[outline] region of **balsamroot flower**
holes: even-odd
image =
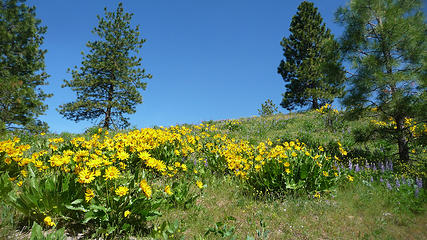
[[[128,210],[126,210],[124,213],[124,217],[126,218],[132,213]]]
[[[123,186],[119,186],[115,191],[116,194],[121,197],[122,196],[126,195],[128,193],[129,189],[127,187]]]
[[[85,197],[86,202],[88,202],[92,199],[93,199],[95,195],[94,194],[93,190],[88,188],[87,190],[86,188]]]
[[[46,225],[52,227],[57,225],[52,221],[52,220],[50,216],[48,216],[44,218],[44,222]]]
[[[142,190],[147,198],[151,198],[152,192],[152,191],[151,187],[150,187],[145,179],[143,179],[142,181],[141,179],[140,186],[141,190]]]
[[[172,195],[174,193],[171,191],[171,187],[168,185],[167,185],[164,190],[165,193],[169,195]]]
[[[106,180],[118,179],[117,178],[119,177],[120,173],[120,171],[114,166],[110,166],[109,168],[105,170],[105,174],[104,176]]]
[[[201,189],[203,188],[203,183],[200,181],[196,181],[196,185]]]

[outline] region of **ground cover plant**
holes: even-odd
[[[419,229],[425,218],[425,171],[417,164],[412,172],[403,171],[398,162],[387,160],[387,153],[383,154],[384,158],[370,159],[367,153],[375,153],[378,142],[367,145],[365,152],[358,151],[353,136],[342,137],[342,129],[356,130],[358,125],[348,128],[348,123],[342,122],[342,113],[326,105],[317,111],[296,114],[292,116],[284,115],[206,123],[195,125],[141,129],[114,133],[101,129],[91,130],[82,135],[63,134],[59,136],[47,134],[24,138],[12,137],[0,142],[1,165],[0,191],[3,210],[14,217],[4,215],[1,220],[3,236],[9,235],[17,229],[29,232],[31,227],[35,230],[42,226],[46,230],[64,229],[69,236],[113,238],[137,236],[141,238],[252,239],[311,238],[328,234],[332,236],[353,238],[342,229],[337,232],[323,224],[316,224],[310,215],[316,210],[315,216],[329,215],[329,221],[339,224],[338,210],[331,210],[335,206],[355,220],[355,212],[373,200],[388,218],[378,230],[369,227],[370,221],[377,218],[374,208],[367,210],[356,225],[362,228],[354,238],[398,237],[414,228],[422,235],[426,232]],[[289,229],[283,225],[286,221],[304,225],[298,218],[308,218],[308,224],[319,229]],[[278,205],[286,209],[306,207],[289,215],[273,211]],[[297,137],[299,133],[311,131],[312,135],[303,135],[307,143]],[[417,151],[420,159],[425,159],[425,150]],[[403,224],[407,219],[416,218],[412,225]],[[246,211],[257,212],[256,216],[250,216]],[[251,131],[264,131],[261,136]],[[417,130],[422,136],[426,129]],[[335,213],[326,213],[324,209],[329,209]],[[422,149],[422,144],[413,149]]]

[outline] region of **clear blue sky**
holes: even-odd
[[[144,69],[154,77],[147,80],[148,84],[146,91],[142,91],[143,103],[137,106],[137,113],[130,116],[131,125],[136,127],[167,126],[185,123],[198,123],[204,120],[216,120],[255,116],[262,103],[269,98],[278,106],[285,88],[283,80],[277,72],[277,68],[282,57],[281,39],[289,34],[289,25],[301,1],[293,0],[178,0],[147,0],[135,1],[123,1],[125,11],[135,13],[131,23],[141,25],[141,36],[147,40],[140,53]],[[49,107],[48,112],[39,118],[47,122],[52,132],[81,132],[93,124],[89,121],[75,123],[62,117],[57,111],[58,106],[75,99],[75,94],[68,88],[61,88],[64,79],[70,79],[71,75],[66,70],[82,63],[81,51],[88,52],[85,44],[97,37],[90,32],[98,23],[96,15],[103,15],[105,6],[110,11],[114,11],[119,1],[87,0],[60,1],[56,0],[29,0],[27,4],[36,6],[37,18],[42,19],[42,25],[48,27],[42,48],[48,51],[45,56],[46,70],[50,76],[49,85],[43,88],[54,96],[46,101]],[[328,28],[339,37],[344,29],[334,22],[334,14],[337,8],[347,2],[342,0],[314,0],[315,5],[319,10]],[[282,107],[280,111],[285,112]]]

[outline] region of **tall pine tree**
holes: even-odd
[[[151,78],[151,75],[145,74],[145,70],[140,68],[142,59],[136,56],[146,39],[139,39],[139,25],[132,29],[130,21],[133,14],[125,13],[121,2],[115,12],[108,12],[105,7],[105,17],[98,16],[99,24],[93,31],[100,39],[96,41],[90,41],[86,44],[90,49],[88,54],[83,54],[82,68],[72,70],[72,80],[65,80],[63,87],[69,87],[77,93],[77,100],[60,106],[59,112],[68,119],[76,121],[85,120],[96,120],[100,119],[99,125],[107,129],[112,127],[116,128],[124,128],[130,125],[126,114],[135,113],[135,108],[136,104],[142,103],[142,97],[139,91],[141,89],[145,90],[147,84],[141,80],[147,78]]]
[[[51,95],[44,93],[40,87],[47,84],[46,80],[48,76],[44,70],[45,66],[44,61],[44,55],[46,51],[39,49],[43,42],[43,35],[46,31],[46,27],[40,27],[41,20],[36,19],[35,8],[27,6],[24,1],[12,0],[0,0],[0,131],[21,129],[35,132],[46,131],[48,127],[47,124],[37,119],[38,116],[43,114],[48,107],[42,102]]]
[[[293,110],[297,107],[311,106],[314,110],[326,103],[331,103],[336,97],[341,96],[343,89],[342,85],[344,78],[344,74],[340,63],[339,46],[334,37],[326,27],[320,14],[311,2],[304,1],[299,5],[297,14],[292,19],[290,29],[291,35],[287,38],[283,38],[280,44],[283,48],[285,60],[282,60],[278,68],[278,72],[286,83],[286,91],[283,95],[281,106],[289,110]]]
[[[337,12],[337,18],[346,28],[342,38],[342,49],[346,57],[352,64],[355,71],[349,79],[349,91],[342,102],[353,112],[360,116],[369,109],[374,109],[378,120],[393,123],[388,127],[381,128],[381,136],[396,143],[400,160],[405,163],[411,160],[409,146],[414,137],[408,125],[409,118],[415,118],[419,125],[427,123],[427,30],[426,19],[422,11],[420,0],[352,0],[347,7],[340,8]]]

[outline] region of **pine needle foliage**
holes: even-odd
[[[70,87],[77,95],[77,100],[60,106],[59,111],[65,118],[76,121],[87,120],[97,121],[100,126],[107,129],[113,128],[118,129],[129,127],[129,119],[126,115],[135,113],[136,109],[136,105],[142,103],[142,97],[140,90],[145,90],[147,83],[141,81],[145,78],[151,78],[151,74],[146,74],[144,69],[141,68],[141,60],[137,55],[145,40],[139,37],[139,25],[133,28],[130,23],[133,14],[124,12],[122,3],[119,3],[115,12],[108,12],[105,7],[105,17],[97,16],[99,21],[98,26],[91,32],[98,36],[99,40],[88,42],[89,54],[83,54],[82,66],[78,69],[76,66],[72,73],[72,80],[64,80],[63,87]]]
[[[344,78],[344,73],[340,61],[339,46],[333,35],[323,22],[322,17],[313,3],[305,1],[299,5],[297,14],[292,18],[291,25],[289,29],[291,33],[288,38],[284,37],[280,44],[283,48],[284,55],[285,59],[281,61],[278,70],[286,84],[286,91],[283,95],[281,106],[289,110],[292,110],[298,107],[304,107],[308,106],[313,109],[317,109],[326,103],[330,103],[337,97],[341,96],[343,89],[342,85]]]
[[[349,90],[343,102],[351,111],[351,116],[360,116],[374,110],[374,115],[381,121],[392,121],[391,128],[382,128],[381,132],[384,138],[396,143],[398,147],[398,155],[400,160],[405,163],[411,160],[409,146],[414,137],[407,122],[413,119],[419,124],[425,124],[427,119],[427,26],[420,0],[353,0],[345,7],[339,8],[336,14],[337,19],[345,28],[341,43],[344,55],[352,64],[354,71],[349,77]]]
[[[52,96],[43,91],[40,87],[47,84],[46,79],[49,77],[45,71],[44,55],[47,51],[40,49],[44,39],[42,35],[45,33],[47,28],[40,26],[41,20],[36,18],[35,7],[29,7],[23,1],[13,0],[0,0],[0,132],[7,130],[23,130],[33,132],[37,132],[46,131],[48,127],[46,123],[36,119],[47,110],[47,106],[43,102],[46,98]]]

